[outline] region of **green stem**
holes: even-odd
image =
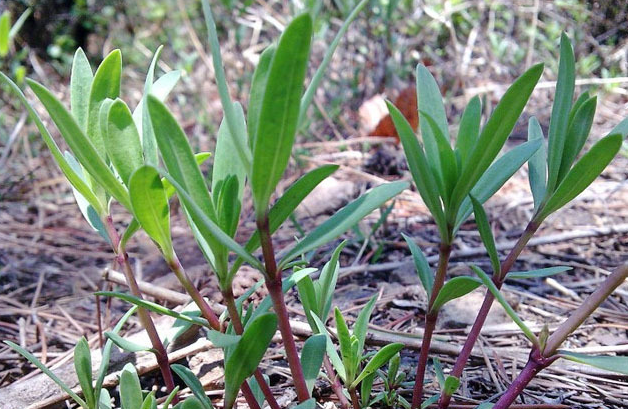
[[[289,317],[284,298],[284,294],[282,288],[282,282],[281,271],[278,271],[272,242],[269,229],[268,215],[266,214],[257,220],[257,225],[260,236],[261,245],[265,266],[265,283],[272,301],[275,312],[278,317],[278,325],[286,353],[287,360],[290,368],[299,402],[304,402],[310,398],[310,394],[307,387],[301,364],[290,324]]]
[[[155,325],[147,310],[138,307],[137,313],[141,323],[146,331],[155,352],[156,359],[161,372],[168,392],[170,393],[174,388],[174,379],[169,365],[169,361],[166,350],[157,332]],[[121,266],[131,293],[142,300],[143,297],[136,280],[126,252],[120,248],[120,237],[114,226],[111,216],[107,216],[104,221],[105,227],[111,242],[117,263]],[[179,397],[175,396],[174,403],[177,403]]]
[[[440,243],[439,260],[434,282],[428,306],[425,326],[416,374],[411,409],[418,409],[421,405],[423,394],[423,387],[430,346],[434,329],[435,329],[438,316],[438,311],[432,311],[432,307],[436,298],[444,284],[451,251],[451,244]]]

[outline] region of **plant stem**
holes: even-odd
[[[489,312],[495,298],[491,292],[487,291],[480,309],[463,347],[457,358],[450,376],[460,378],[471,353],[475,343],[481,331]],[[510,271],[520,254],[539,227],[539,223],[534,222],[530,222],[514,246],[501,265],[501,269],[499,274],[494,274],[492,280],[498,289],[500,289],[508,272]],[[442,391],[438,405],[439,409],[446,409],[449,405],[452,395]]]
[[[303,402],[310,398],[295,342],[290,324],[288,312],[286,308],[282,286],[282,276],[281,271],[278,271],[272,242],[269,229],[268,215],[266,214],[257,220],[257,225],[260,237],[266,273],[265,282],[273,303],[274,310],[278,318],[278,325],[286,353],[287,360],[290,368],[299,402]]]
[[[237,335],[241,335],[244,331],[244,330],[231,288],[228,290],[223,292],[223,294],[228,312],[231,318],[232,324]],[[262,373],[258,367],[253,374],[260,388],[264,395],[267,402],[272,409],[281,409],[270,388],[264,378]],[[242,385],[248,388],[249,386],[246,381]]]
[[[436,326],[438,315],[438,311],[432,311],[432,307],[437,296],[444,284],[451,251],[451,244],[440,243],[439,252],[439,261],[428,306],[428,312],[426,315],[426,320],[415,380],[411,409],[416,409],[420,407],[422,401],[423,391],[423,387],[429,351],[433,333]]]
[[[351,398],[352,400],[352,405],[354,409],[361,409],[361,407],[358,395],[355,388],[349,388],[348,390]]]
[[[156,359],[161,372],[168,392],[170,393],[174,388],[174,379],[169,365],[169,361],[166,350],[158,334],[153,321],[148,312],[143,308],[138,308],[137,312],[141,323],[146,331],[155,352]],[[105,218],[104,223],[114,251],[116,262],[121,266],[131,292],[135,296],[142,299],[143,297],[136,280],[127,255],[124,249],[120,249],[120,237],[117,232],[110,215]],[[173,402],[177,403],[179,397],[175,396]]]
[[[556,351],[569,335],[585,321],[619,285],[623,283],[627,277],[627,263],[613,271],[597,289],[585,299],[581,305],[574,311],[569,316],[548,339],[544,351],[540,352],[536,347],[533,348],[528,361],[523,370],[498,401],[493,407],[495,409],[505,409],[509,407],[534,377],[538,373],[560,357],[555,355]]]
[[[330,381],[330,384],[333,391],[338,398],[341,409],[349,409],[350,404],[343,392],[343,388],[339,380],[339,378],[336,374],[327,354],[324,354],[323,365],[326,372]]]

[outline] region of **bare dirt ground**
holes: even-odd
[[[341,165],[334,178],[297,213],[297,224],[288,222],[276,235],[276,245],[280,250],[359,193],[385,180],[411,180],[399,145],[392,140],[374,140],[359,113],[364,102],[381,93],[392,99],[404,87],[413,83],[412,69],[419,53],[443,88],[450,120],[454,125],[467,99],[478,93],[494,107],[505,88],[530,61],[550,64],[508,143],[508,149],[526,140],[526,120],[533,114],[547,127],[554,88],[557,51],[544,46],[544,38],[529,43],[523,27],[535,23],[542,33],[555,20],[571,34],[581,30],[568,11],[543,2],[518,2],[510,18],[500,18],[505,4],[487,8],[476,2],[466,2],[463,9],[438,13],[427,7],[400,21],[391,44],[374,38],[379,19],[358,20],[341,45],[325,84],[317,96],[309,131],[299,137],[284,188],[311,166],[332,162]],[[2,94],[4,127],[17,135],[12,144],[1,145],[0,193],[0,337],[24,345],[49,366],[60,367],[71,360],[71,348],[84,335],[93,347],[99,347],[98,312],[104,329],[125,311],[122,302],[101,300],[98,311],[94,290],[121,287],[102,278],[113,260],[107,244],[82,220],[70,190],[30,122],[20,126],[21,109]],[[516,263],[516,271],[565,264],[573,269],[550,280],[509,281],[503,290],[515,311],[538,332],[545,323],[553,330],[613,268],[627,261],[627,145],[597,181],[570,205],[548,219]],[[431,261],[437,252],[438,233],[416,191],[410,189],[398,197],[385,223],[369,236],[370,228],[381,217],[377,211],[343,237],[350,240],[341,257],[342,270],[334,301],[347,315],[355,314],[372,294],[380,294],[371,323],[375,342],[394,338],[410,346],[403,353],[403,367],[411,381],[427,301],[409,257],[409,252],[400,232],[414,237]],[[464,375],[456,403],[468,408],[503,391],[526,361],[530,345],[499,307],[495,307]],[[627,377],[560,361],[541,373],[529,386],[518,403],[540,408],[621,408],[627,406]],[[575,47],[578,59],[593,54],[600,56],[601,67],[617,67],[616,80],[600,80],[602,69],[578,77],[577,93],[588,88],[600,97],[591,139],[599,139],[627,114],[627,45],[625,13],[624,32],[612,46],[603,35],[615,25],[595,34],[597,12],[589,10],[590,24]],[[218,96],[203,53],[171,102],[198,150],[211,149],[220,114]],[[625,283],[564,345],[574,351],[627,355],[627,287]],[[520,170],[486,206],[499,249],[505,252],[522,231],[533,210],[525,168]],[[259,1],[242,17],[224,12],[224,18],[262,22],[263,32],[247,31],[246,47],[236,45],[232,31],[227,32],[223,51],[229,78],[236,79],[253,70],[247,52],[259,52],[278,31],[271,21],[285,22],[288,11],[275,4]],[[445,346],[436,352],[445,369],[449,370],[473,320],[484,292],[479,292],[447,305],[436,338]],[[173,210],[174,239],[183,264],[206,296],[220,304],[216,285],[175,203]],[[129,248],[141,280],[154,286],[182,292],[149,239],[140,233]],[[472,221],[463,226],[454,246],[451,276],[471,274],[466,264],[490,265]],[[0,387],[32,381],[37,371],[5,346],[0,346]],[[263,365],[277,395],[283,395],[290,380],[281,357],[281,348],[277,344]],[[67,96],[67,82],[34,54],[34,75]],[[517,61],[496,57],[496,34],[511,47],[520,42],[524,55]],[[131,68],[124,72],[130,98],[138,98],[143,78],[142,70]],[[250,199],[245,200],[243,213],[249,217],[239,227],[238,240],[245,240],[254,229]],[[458,33],[455,13],[481,13],[475,24]],[[235,285],[242,291],[261,277],[243,267]],[[311,60],[319,62],[333,31],[316,39]],[[324,263],[340,239],[314,253],[311,262],[316,268]],[[293,320],[305,321],[294,291],[287,296]],[[178,306],[176,294],[153,294],[153,299],[170,307]],[[414,19],[431,23],[419,33],[441,33],[423,37],[412,31]],[[201,373],[211,373],[202,358],[192,358],[189,364]],[[323,382],[314,393],[322,401],[334,399]],[[429,373],[428,395],[440,390],[433,372]],[[211,389],[221,389],[220,375],[204,378]],[[116,207],[115,220],[120,226],[129,222],[129,216]],[[232,89],[236,97],[246,102],[246,86]],[[133,319],[125,330],[130,335],[141,328]],[[513,26],[501,29],[490,26],[502,19]],[[201,122],[195,120],[195,109],[209,113]],[[151,27],[137,35],[145,39],[158,27]],[[192,32],[183,28],[182,37],[193,43]],[[165,65],[177,57],[165,50]],[[329,20],[334,32],[338,27],[338,19]],[[265,295],[261,290],[251,302]],[[108,47],[107,39],[96,46]]]

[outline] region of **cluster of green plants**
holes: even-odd
[[[596,98],[584,93],[573,103],[575,62],[569,39],[562,35],[559,78],[552,111],[547,147],[539,122],[530,118],[529,140],[498,157],[543,72],[543,64],[533,66],[514,82],[481,127],[481,101],[473,97],[461,117],[454,147],[439,87],[427,68],[420,64],[416,70],[421,143],[404,117],[391,103],[388,107],[401,139],[414,183],[435,221],[440,238],[438,267],[433,272],[418,244],[405,235],[420,280],[429,297],[422,342],[414,382],[399,370],[403,344],[393,343],[372,352],[365,350],[369,321],[376,302],[375,295],[363,308],[351,327],[338,308],[334,309],[335,332],[328,328],[344,242],[337,247],[321,270],[308,266],[307,254],[334,240],[410,186],[404,180],[380,185],[351,202],[295,243],[280,251],[274,248],[273,235],[312,190],[338,168],[329,164],[309,171],[273,200],[276,188],[287,167],[296,133],[304,123],[311,101],[341,36],[366,1],[362,0],[350,14],[304,92],[313,26],[309,12],[295,17],[277,42],[263,51],[252,79],[246,115],[241,105],[230,98],[213,17],[208,1],[202,3],[217,83],[224,114],[213,154],[193,151],[182,128],[164,102],[181,75],[175,70],[154,79],[161,48],[157,49],[146,76],[143,98],[133,111],[121,97],[121,52],[113,50],[94,72],[82,49],[76,52],[72,66],[70,111],[43,85],[28,78],[27,84],[48,113],[72,152],[62,152],[18,85],[0,72],[0,81],[12,89],[23,103],[71,187],[86,222],[112,246],[114,267],[124,272],[130,292],[98,292],[99,296],[116,297],[134,305],[107,337],[102,364],[94,383],[88,343],[81,339],[75,350],[75,365],[83,396],[76,394],[27,351],[11,342],[6,343],[55,380],[82,409],[112,408],[110,394],[102,385],[113,344],[129,352],[150,351],[156,358],[168,396],[161,408],[213,408],[198,378],[185,366],[169,363],[168,353],[149,312],[176,317],[179,335],[192,325],[204,328],[209,340],[224,351],[224,408],[231,409],[240,391],[251,409],[280,408],[266,377],[258,367],[278,329],[300,409],[313,409],[316,404],[312,394],[316,379],[326,378],[343,409],[359,409],[373,405],[415,409],[436,403],[446,409],[459,385],[462,372],[494,299],[498,301],[531,343],[530,361],[493,408],[507,408],[535,375],[559,357],[627,373],[627,357],[596,357],[558,350],[562,343],[627,277],[626,265],[613,272],[553,334],[546,328],[536,335],[525,325],[499,291],[509,278],[530,279],[565,272],[566,266],[518,273],[511,270],[517,257],[545,219],[571,201],[594,181],[616,155],[627,132],[627,119],[583,154],[595,112]],[[426,399],[423,392],[432,337],[442,305],[483,285],[488,292],[454,367],[446,376],[437,358],[432,361],[442,391]],[[194,303],[184,314],[143,299],[126,251],[127,243],[141,228],[152,240]],[[527,161],[535,214],[504,261],[500,259],[483,205]],[[188,277],[174,250],[171,235],[169,200],[176,195],[210,271],[217,276],[226,311],[218,315]],[[472,214],[492,265],[491,277],[474,264],[470,266],[475,276],[447,277],[452,244],[460,227]],[[158,408],[155,393],[143,393],[134,366],[127,365],[120,374],[120,404],[123,409]],[[298,351],[283,294],[296,286],[312,334]],[[244,244],[235,240],[241,218],[241,203],[247,185],[253,199],[256,230]],[[264,279],[236,299],[232,283],[244,262],[262,273]],[[130,314],[137,314],[152,345],[135,344],[117,334]],[[134,218],[121,232],[112,219],[112,212],[120,210],[130,213]],[[257,305],[244,303],[263,284],[270,294]],[[193,393],[183,401],[175,384],[175,374]],[[213,163],[209,183],[199,167],[212,155]],[[410,403],[403,395],[402,388],[410,384],[414,392]],[[378,393],[371,392],[377,378],[385,385]]]

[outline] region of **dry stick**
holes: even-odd
[[[529,383],[535,375],[555,361],[559,356],[555,354],[560,346],[572,332],[580,326],[605,300],[613,291],[626,280],[628,269],[626,263],[613,271],[597,289],[585,299],[581,305],[569,316],[549,338],[543,352],[534,347],[530,355],[527,363],[523,370],[516,379],[493,407],[493,409],[505,409],[510,406]]]
[[[433,284],[430,300],[428,306],[428,312],[426,315],[424,332],[416,374],[411,408],[416,409],[420,407],[422,400],[424,379],[430,346],[433,332],[436,326],[438,311],[432,311],[432,307],[437,296],[444,284],[451,250],[451,245],[442,243],[439,250],[439,262],[435,276],[435,280]]]
[[[282,286],[282,276],[281,271],[278,271],[272,242],[269,229],[268,213],[265,213],[263,217],[257,221],[257,225],[260,236],[260,241],[264,259],[267,278],[265,282],[273,303],[274,309],[278,317],[278,323],[280,332],[286,353],[287,360],[291,371],[299,402],[303,402],[309,399],[310,395],[308,390],[290,324],[288,312],[286,308]]]
[[[475,321],[469,333],[465,343],[457,359],[450,375],[454,377],[460,378],[477,339],[481,331],[494,300],[493,295],[488,289]],[[500,275],[494,274],[493,281],[497,288],[500,289],[508,272],[510,271],[521,252],[539,227],[539,223],[530,222],[519,239],[514,246],[501,265]],[[439,408],[443,409],[447,408],[450,402],[452,395],[443,391],[439,401]]]
[[[237,335],[242,335],[244,330],[238,310],[235,301],[233,293],[231,288],[230,288],[222,293],[225,300],[226,306],[232,322],[233,327]],[[272,409],[281,409],[270,388],[263,376],[262,373],[258,367],[254,373],[254,376],[260,388],[264,395],[267,402]],[[241,387],[244,395],[245,393],[245,388],[251,390],[246,380]]]
[[[167,353],[155,327],[154,323],[147,310],[143,308],[138,308],[137,312],[140,320],[147,333],[152,345],[155,350],[155,355],[167,389],[169,393],[174,389],[174,380],[170,367]],[[113,224],[111,216],[107,216],[104,222],[109,237],[115,254],[117,263],[121,266],[132,294],[142,300],[142,294],[139,288],[129,261],[127,254],[119,248],[120,238]],[[173,401],[178,401],[177,395]]]

